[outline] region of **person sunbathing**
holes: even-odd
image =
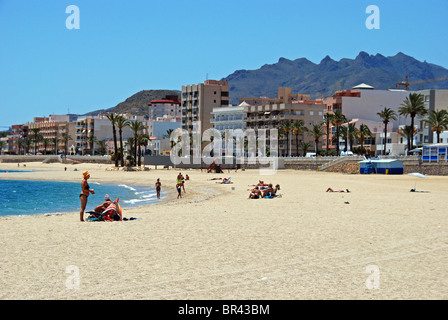
[[[217,182],[217,183],[224,184],[230,184],[234,183],[230,181],[230,177],[228,178],[224,178],[221,182]]]
[[[340,189],[338,190],[333,190],[333,189],[329,187],[326,191],[327,192],[348,192],[346,193],[350,192],[347,188],[345,191]]]
[[[249,196],[249,199],[258,199],[262,197],[262,195],[261,191],[260,191],[258,186],[256,186],[251,192]]]
[[[270,197],[275,197],[276,193],[280,186],[279,185],[278,183],[273,189],[272,184],[268,184],[268,186],[263,192],[263,198]]]
[[[104,202],[100,205],[95,208],[94,211],[96,213],[103,213],[108,206],[113,203],[109,195],[107,193],[104,198]]]

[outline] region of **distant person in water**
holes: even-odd
[[[159,178],[157,178],[157,180],[155,184],[157,195],[157,199],[160,199],[161,187],[161,183]]]
[[[80,217],[80,221],[84,221],[84,213],[87,203],[88,198],[90,194],[95,194],[94,189],[90,189],[89,185],[87,181],[90,177],[90,175],[89,171],[85,171],[81,174],[83,174],[83,179],[81,183],[81,189],[82,187],[81,194],[79,195],[81,203]]]

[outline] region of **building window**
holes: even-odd
[[[314,114],[314,112],[312,111],[310,111],[310,116],[313,116]]]

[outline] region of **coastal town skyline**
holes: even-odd
[[[181,90],[182,85],[201,83],[207,78],[219,80],[239,69],[256,69],[265,64],[275,63],[280,57],[295,59],[304,57],[317,64],[328,54],[332,59],[353,58],[361,51],[389,56],[402,52],[420,60],[446,67],[446,36],[442,34],[444,13],[448,7],[446,2],[436,0],[426,4],[421,15],[421,5],[414,1],[374,1],[380,13],[379,29],[367,29],[366,24],[370,14],[365,12],[370,3],[359,1],[348,1],[343,4],[320,1],[311,4],[300,1],[285,1],[278,4],[272,1],[229,1],[222,5],[201,1],[193,1],[189,7],[179,1],[161,2],[155,1],[147,2],[139,1],[124,5],[118,2],[50,1],[43,6],[36,3],[21,4],[10,1],[0,1],[0,32],[4,49],[0,53],[1,68],[0,83],[3,89],[0,95],[0,108],[4,114],[0,122],[3,129],[14,124],[32,121],[33,117],[70,113],[83,114],[94,110],[111,108],[140,90],[159,89]],[[68,29],[66,23],[72,14],[65,9],[74,4],[79,10],[80,29]]]

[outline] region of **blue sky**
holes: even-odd
[[[32,117],[71,113],[82,114],[93,110],[112,107],[138,91],[148,89],[181,89],[181,85],[201,83],[206,79],[220,79],[239,69],[256,69],[265,64],[276,63],[281,56],[292,60],[305,57],[317,64],[327,55],[336,60],[343,58],[355,58],[360,51],[391,56],[399,52],[448,68],[448,41],[446,19],[448,8],[448,0],[339,0],[316,0],[312,1],[292,0],[228,0],[224,1],[192,0],[0,0],[0,127],[32,121]],[[366,7],[375,4],[380,10],[380,30],[366,29]],[[66,19],[70,16],[65,12],[68,5],[76,5],[80,11],[80,30],[66,29]]]

